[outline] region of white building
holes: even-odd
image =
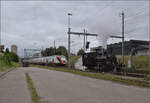
[[[12,45],[11,48],[11,52],[15,52],[13,53],[17,54],[17,46],[16,45]]]

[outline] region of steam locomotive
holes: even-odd
[[[122,64],[118,64],[117,59],[112,53],[107,53],[109,52],[105,49],[99,48],[100,49],[95,49],[95,51],[86,53],[83,54],[82,58],[83,66],[87,67],[87,69],[92,70],[94,70],[100,72],[107,72],[120,71],[121,65]]]

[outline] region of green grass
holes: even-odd
[[[3,55],[2,52],[1,54],[0,52],[0,59]]]
[[[22,65],[19,63],[13,62],[12,61],[10,65],[7,64],[3,62],[0,62],[0,72],[2,72],[8,69],[17,68],[15,67],[20,67]]]
[[[31,78],[28,73],[25,73],[26,79],[28,86],[30,92],[32,97],[32,101],[35,103],[42,103],[40,102],[40,98],[33,83]]]
[[[72,68],[74,68],[75,64],[77,61],[81,56],[71,56],[71,58],[70,63]]]
[[[22,66],[21,65],[20,63],[12,62],[9,64],[5,62],[2,58],[3,55],[1,53],[0,58],[0,72],[2,72],[9,69],[14,68]]]
[[[114,75],[101,73],[84,72],[78,70],[66,68],[64,67],[61,68],[59,67],[60,68],[56,67],[41,66],[37,65],[30,65],[36,67],[43,68],[51,70],[66,72],[67,72],[79,75],[88,77],[93,78],[107,80],[111,81],[125,84],[130,85],[138,86],[143,87],[150,87],[150,83],[147,81],[135,79],[127,78],[122,78]]]
[[[133,56],[133,61],[134,69],[141,70],[150,70],[150,64],[149,66],[150,62],[150,56],[142,55],[140,56]],[[125,61],[126,69],[128,66],[128,61],[130,58],[130,56],[125,56]],[[121,61],[121,56],[117,56],[117,59]]]

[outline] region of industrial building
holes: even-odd
[[[132,50],[134,49],[135,50],[135,54],[138,55],[149,55],[150,53],[150,41],[136,40],[131,40],[129,41],[125,41],[124,44],[124,54],[126,55],[130,55]],[[116,55],[121,55],[122,51],[122,42],[118,42],[120,43],[111,44],[107,45],[107,47],[108,51],[114,53]]]
[[[125,41],[124,44],[124,55],[130,55],[132,50],[134,50],[136,56],[137,55],[150,55],[150,41],[136,40],[132,40],[128,41]],[[116,55],[121,55],[122,53],[122,42],[118,42],[120,43],[116,43],[107,45],[107,49],[109,53],[112,53]],[[101,46],[92,48],[91,49],[90,51],[95,51],[97,49],[102,49],[102,47]]]

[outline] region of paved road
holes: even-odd
[[[30,94],[28,90],[28,87],[27,86],[24,72],[21,71],[23,70],[17,69],[15,70],[14,70],[10,72],[4,76],[0,78],[0,103],[31,103]]]
[[[28,94],[26,84],[23,79],[25,79],[23,73],[28,72],[32,79],[35,86],[36,86],[38,94],[40,95],[42,102],[43,103],[150,103],[150,89],[124,85],[107,81],[94,79],[90,78],[62,72],[46,70],[47,69],[40,69],[34,68],[28,67],[30,68],[21,68],[8,74],[8,77],[12,75],[13,73],[17,75],[14,77],[14,81],[15,81],[14,85],[13,85],[15,89],[18,88],[22,87],[22,89],[24,88],[25,93],[24,97],[23,95],[18,96],[20,97],[24,100],[30,98],[26,95]],[[8,88],[12,87],[10,85],[6,87],[0,85],[0,101],[1,101],[1,96],[4,97],[4,96],[1,92],[1,88]],[[4,79],[0,79],[0,83],[1,85],[1,80],[2,81],[7,84],[8,81],[9,83],[9,80],[4,82],[5,77]],[[20,80],[20,86],[16,86],[18,80],[19,82]],[[2,91],[6,93],[7,93],[9,89],[6,89]],[[26,102],[11,102],[12,103],[25,103]],[[5,95],[7,97],[6,99],[11,96],[9,95]],[[10,102],[0,102],[0,103],[10,103]],[[19,92],[18,90],[18,93],[22,93],[21,91]],[[21,99],[19,98],[14,98],[17,99]],[[28,103],[30,102],[25,101]],[[13,78],[14,74],[12,77]],[[4,99],[3,97],[2,100]]]

